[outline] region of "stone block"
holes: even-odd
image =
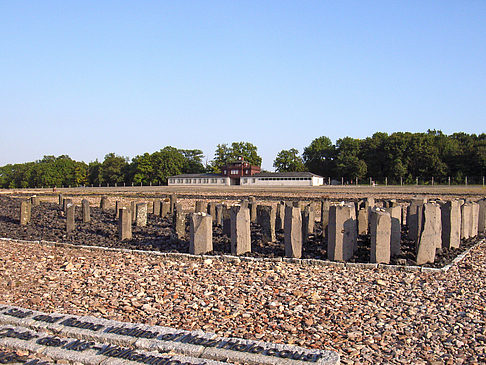
[[[178,199],[177,195],[173,194],[171,194],[170,197],[170,214],[174,214],[174,212],[175,204],[177,203],[177,199]]]
[[[168,200],[162,200],[160,204],[160,217],[165,218],[169,216],[171,207],[170,205],[170,201]]]
[[[276,231],[280,231],[283,230],[284,225],[285,209],[285,203],[281,202],[278,202],[276,206],[276,214],[275,229]]]
[[[220,226],[222,226],[223,220],[223,204],[218,204],[216,205],[215,216],[215,221],[216,219],[215,225]]]
[[[222,231],[223,235],[225,235],[229,237],[231,236],[231,219],[230,210],[228,206],[227,205],[223,205],[222,214]]]
[[[460,246],[461,232],[461,208],[460,203],[457,199],[452,201],[444,202],[440,204],[441,208],[442,240],[442,247],[446,249],[454,248],[458,248]]]
[[[135,209],[135,213],[134,215],[136,218],[135,222],[137,227],[143,227],[147,226],[147,203],[137,203]]]
[[[342,204],[330,207],[328,231],[328,258],[333,261],[348,261],[353,255],[357,245],[357,224],[355,216],[355,209],[354,204]]]
[[[207,211],[207,203],[204,201],[199,200],[195,202],[195,213],[206,213]]]
[[[391,233],[390,242],[391,256],[396,256],[400,254],[401,250],[401,227],[402,209],[400,205],[396,205],[385,209],[386,212],[390,214],[391,222]]]
[[[257,205],[256,198],[252,196],[250,196],[248,200],[249,200],[249,202],[248,206],[250,210],[250,219],[252,223],[257,223]]]
[[[23,200],[21,201],[20,212],[20,225],[26,225],[30,222],[31,218],[31,202],[27,200]]]
[[[129,208],[125,207],[121,207],[120,209],[119,207],[118,218],[118,235],[120,240],[131,240],[132,238],[132,230],[131,213]]]
[[[479,228],[479,213],[480,207],[478,203],[476,202],[471,202],[471,237],[473,238],[478,236]]]
[[[311,205],[306,205],[303,211],[301,211],[302,217],[302,225],[303,243],[304,243],[308,242],[309,236],[310,235],[314,234],[315,218],[315,214],[313,209]]]
[[[65,211],[66,217],[66,232],[71,232],[75,230],[75,205],[71,203],[70,203],[66,205],[66,213]]]
[[[301,211],[299,207],[285,206],[284,233],[284,237],[285,253],[286,257],[299,258],[302,256],[302,220]]]
[[[469,239],[471,235],[472,227],[471,216],[472,218],[472,205],[469,203],[464,203],[461,207],[461,239]]]
[[[368,233],[369,222],[368,220],[369,216],[368,209],[366,208],[362,208],[358,210],[357,218],[358,230],[358,235],[367,235]]]
[[[422,230],[423,204],[427,203],[427,199],[423,198],[415,198],[411,200],[410,205],[408,210],[408,214],[407,221],[409,229],[408,234],[409,239],[414,240],[416,243]]]
[[[161,210],[161,201],[159,200],[154,200],[153,203],[153,212],[152,210],[153,215],[158,216],[160,216]]]
[[[417,244],[417,255],[416,259],[417,265],[422,265],[426,263],[433,263],[435,259],[438,237],[441,237],[441,230],[438,224],[437,214],[438,215],[442,214],[438,208],[438,204],[434,203],[424,203],[422,211],[422,222],[420,235]]]
[[[65,198],[63,201],[63,211],[65,215],[66,212],[66,208],[68,204],[73,204],[72,199],[68,198]]]
[[[276,242],[275,224],[276,218],[276,208],[273,206],[261,205],[257,205],[257,211],[258,223],[261,227],[262,237],[262,241],[265,243],[272,242]]]
[[[174,207],[173,224],[175,237],[179,240],[184,240],[186,235],[186,215],[183,211],[182,209],[182,205],[178,203],[176,203]]]
[[[194,213],[190,215],[190,238],[189,253],[191,254],[198,255],[207,253],[213,251],[212,230],[212,217],[204,213]]]
[[[325,199],[321,201],[321,217],[322,231],[323,237],[327,237],[327,229],[328,227],[329,217],[330,201],[327,199]]]
[[[136,203],[133,199],[130,203],[130,210],[132,214],[130,215],[132,215],[131,220],[132,218],[132,224],[136,223]]]
[[[218,205],[214,202],[209,202],[208,205],[207,209],[207,213],[212,216],[213,220],[213,224],[216,224],[216,205]]]
[[[481,233],[486,233],[486,199],[482,199],[478,201],[479,206],[478,223],[478,233],[483,234]]]
[[[373,263],[380,263],[389,264],[391,256],[391,217],[389,213],[379,208],[372,208],[370,215],[370,232],[371,238],[370,261]]]
[[[251,252],[251,242],[250,219],[250,213],[248,208],[244,206],[233,206],[230,208],[231,224],[231,255],[241,255],[248,252]]]
[[[115,219],[118,219],[119,217],[120,210],[123,206],[122,202],[120,201],[115,201]],[[130,219],[131,221],[131,216]]]
[[[33,207],[41,205],[40,204],[40,198],[37,196],[35,195],[31,197],[31,204]]]
[[[104,196],[102,196],[100,202],[100,209],[104,212],[106,212],[109,208],[109,201],[108,197]]]
[[[61,207],[62,206],[64,197],[63,198],[63,194],[58,194],[58,203]]]
[[[82,212],[82,219],[83,223],[87,223],[90,222],[90,207],[89,202],[87,199],[83,199],[81,202]]]

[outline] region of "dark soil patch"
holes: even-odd
[[[20,226],[19,222],[20,208],[20,200],[8,197],[0,197],[0,237],[28,240],[41,240],[61,242],[66,242],[74,244],[171,252],[188,253],[189,249],[188,241],[176,241],[172,234],[171,221],[167,218],[163,218],[149,214],[147,227],[139,227],[133,226],[133,239],[126,241],[118,240],[117,223],[114,210],[102,211],[97,207],[91,207],[91,223],[82,223],[81,208],[76,206],[76,230],[68,235],[65,228],[65,218],[59,205],[52,203],[43,203],[39,206],[32,207],[31,222],[26,226]],[[261,230],[259,225],[252,223],[252,252],[245,255],[253,257],[284,257],[284,239],[282,231],[277,232],[277,242],[271,243],[264,243],[261,239]],[[302,258],[327,259],[327,242],[322,237],[322,227],[320,223],[316,223],[315,232],[303,246]],[[458,255],[473,245],[478,239],[463,240],[459,249],[445,250],[438,250],[435,264],[428,264],[423,266],[436,267],[441,267],[448,264]],[[392,258],[392,264],[400,264],[415,265],[415,243],[407,239],[405,227],[402,233],[402,255]],[[222,234],[222,227],[214,227],[213,236],[214,254],[230,254],[230,238]],[[370,254],[370,235],[358,237],[358,250],[350,262],[369,262]]]

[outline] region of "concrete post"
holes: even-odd
[[[190,215],[190,240],[189,253],[197,255],[202,254],[213,251],[212,230],[212,217],[204,213],[194,213]]]
[[[401,223],[402,211],[401,206],[396,206],[386,208],[385,211],[390,214],[391,224],[391,231],[390,244],[391,256],[396,256],[400,254],[401,250]]]
[[[486,199],[482,199],[478,201],[479,206],[478,223],[478,233],[483,234],[481,233],[486,233]]]
[[[358,222],[358,235],[364,235],[368,234],[368,230],[369,224],[368,219],[369,215],[368,210],[367,208],[363,208],[358,210],[357,220]]]
[[[70,203],[66,205],[66,232],[71,232],[75,230],[75,205],[71,203]]]
[[[275,207],[271,206],[257,205],[257,211],[258,223],[261,227],[262,237],[262,241],[265,243],[272,242],[276,242],[275,226],[276,216],[276,211]]]
[[[469,203],[464,203],[461,207],[461,239],[466,239],[470,238],[471,234],[471,229],[472,205]]]
[[[460,246],[461,232],[461,209],[459,201],[453,200],[441,204],[441,212],[442,234],[442,247],[446,249],[457,248]]]
[[[300,258],[302,255],[302,219],[301,212],[300,208],[291,206],[285,206],[284,233],[284,237],[285,253],[286,257]]]
[[[302,217],[302,222],[303,226],[302,229],[303,239],[303,243],[304,243],[308,242],[309,236],[309,235],[314,233],[315,217],[314,210],[313,210],[311,205],[306,205],[303,211],[301,211]]]
[[[423,204],[427,203],[427,199],[423,198],[416,198],[411,200],[410,206],[409,208],[407,220],[409,229],[408,234],[409,239],[413,240],[418,243],[420,233],[422,230]]]
[[[136,222],[136,203],[133,199],[130,203],[130,209],[132,217],[131,216],[132,222],[132,224],[135,224]]]
[[[171,194],[170,197],[170,214],[174,214],[174,209],[175,205],[177,202],[177,195],[173,194]]]
[[[154,200],[153,203],[153,215],[158,216],[160,216],[161,208],[161,201],[159,200]]]
[[[132,238],[132,230],[131,213],[129,208],[125,207],[121,207],[119,210],[118,215],[119,216],[118,221],[118,235],[120,240],[131,240]]]
[[[108,197],[104,196],[102,196],[100,202],[100,207],[103,212],[107,211],[108,209],[109,202]]]
[[[323,237],[327,237],[327,232],[329,219],[329,215],[330,203],[329,199],[325,199],[321,201],[321,217],[322,231]]]
[[[118,219],[119,217],[120,210],[122,207],[122,203],[120,201],[116,201],[115,204],[115,219]],[[131,217],[130,218],[131,220]]]
[[[476,202],[472,202],[471,205],[472,205],[471,210],[471,237],[477,237],[479,230],[479,212],[480,208],[478,203]]]
[[[208,204],[207,213],[212,216],[213,220],[213,224],[216,224],[216,203],[214,202],[209,202]]]
[[[422,265],[426,263],[432,263],[435,261],[435,257],[438,237],[441,237],[441,231],[437,225],[438,222],[437,215],[441,214],[436,203],[426,203],[423,207],[422,229],[420,233],[419,240],[417,246],[417,257],[416,259],[417,265]]]
[[[231,251],[232,255],[241,255],[248,252],[251,252],[251,243],[250,220],[250,213],[248,208],[240,206],[232,206],[230,210],[231,222]]]
[[[249,200],[250,217],[251,223],[256,223],[257,221],[257,207],[256,198],[252,196],[250,196],[248,200]]]
[[[370,227],[371,240],[370,259],[371,263],[382,263],[389,264],[391,256],[391,217],[389,213],[379,208],[372,208],[371,212]]]
[[[331,206],[330,209],[328,231],[328,258],[333,261],[348,261],[353,255],[357,245],[357,231],[355,215],[355,209],[354,204],[343,204],[336,206]]]
[[[143,227],[147,226],[147,203],[137,203],[136,205],[136,209],[135,214],[133,214],[136,218],[136,226],[139,227]]]
[[[280,231],[283,230],[284,225],[285,209],[285,204],[282,202],[278,202],[276,208],[276,214],[275,229],[276,231]]]
[[[207,205],[206,202],[199,200],[195,202],[195,213],[206,213],[207,209]]]
[[[166,218],[169,215],[170,211],[170,201],[164,200],[162,200],[160,204],[160,215],[162,218]]]
[[[31,204],[32,206],[36,206],[40,205],[40,198],[37,196],[35,195],[31,197]]]
[[[182,207],[182,205],[178,203],[177,202],[174,206],[174,213],[173,217],[174,221],[173,220],[174,233],[177,239],[179,240],[183,240],[185,239],[186,231],[186,216],[183,212]]]
[[[26,225],[30,222],[31,218],[31,205],[30,201],[24,200],[22,202],[21,200],[20,213],[20,225]]]
[[[223,235],[225,235],[229,237],[231,236],[231,222],[230,209],[225,205],[223,205],[222,214],[222,231]]]
[[[81,203],[82,209],[82,219],[83,223],[87,223],[90,222],[90,207],[89,202],[87,199],[83,199]]]
[[[222,204],[218,204],[216,205],[215,214],[215,218],[216,220],[215,225],[220,226],[222,226],[223,220],[223,206]]]
[[[64,197],[63,198],[63,194],[59,194],[58,197],[58,203],[61,207],[62,206]]]

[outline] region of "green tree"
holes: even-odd
[[[126,178],[128,165],[127,158],[120,156],[115,155],[115,153],[108,153],[105,157],[101,167],[101,174],[103,182],[111,185],[118,184],[122,184]]]
[[[237,161],[239,157],[243,157],[245,161],[253,165],[260,166],[262,161],[261,157],[257,154],[257,147],[252,144],[248,142],[233,142],[229,148],[227,144],[218,144],[215,152],[215,156],[211,163],[211,168],[214,172],[221,173],[221,167],[231,162]]]
[[[292,148],[289,150],[283,150],[278,153],[274,161],[273,165],[276,169],[276,171],[281,172],[298,172],[306,170],[302,159],[299,155],[298,149]]]
[[[335,162],[334,160],[336,151],[334,146],[329,138],[325,136],[321,136],[321,137],[314,139],[309,146],[304,148],[303,157],[303,161],[306,168],[311,172],[324,177],[327,176],[335,176]]]
[[[360,140],[348,137],[337,140],[336,147],[337,154],[336,157],[336,171],[338,175],[348,180],[353,180],[356,178],[363,178],[366,176],[367,166],[363,160],[359,159],[360,145]]]

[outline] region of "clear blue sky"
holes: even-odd
[[[297,148],[300,152],[315,138],[324,135],[334,140],[346,136],[364,138],[378,131],[391,133],[397,131],[424,132],[428,129],[439,129],[448,134],[459,131],[476,134],[486,132],[486,0],[434,1],[227,1],[42,1],[0,0],[0,165],[38,160],[43,156],[67,154],[77,160],[92,161],[110,152],[129,157],[158,150],[166,146],[202,149],[208,159],[212,159],[217,144],[244,140],[257,145],[265,169],[271,169],[276,154],[282,149]]]

